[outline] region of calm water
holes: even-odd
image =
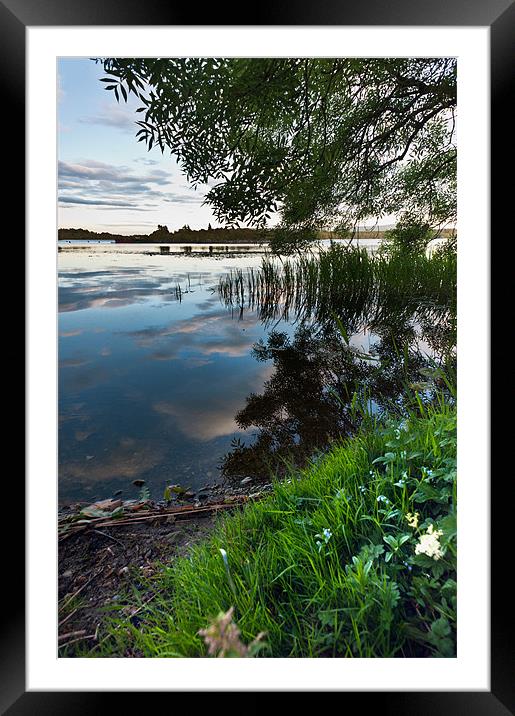
[[[72,251],[59,253],[59,425],[60,501],[108,496],[120,488],[128,495],[138,493],[131,481],[144,478],[152,493],[159,497],[168,482],[198,487],[216,480],[221,457],[229,448],[232,437],[240,433],[233,419],[250,391],[260,391],[272,368],[258,363],[249,355],[252,344],[266,332],[251,314],[241,319],[221,305],[215,287],[220,276],[235,266],[260,265],[260,257],[229,258],[148,256],[119,249],[115,252]],[[180,301],[174,289],[182,287]]]
[[[104,498],[121,489],[126,498],[137,496],[139,490],[132,481],[144,479],[153,497],[160,498],[166,484],[177,483],[194,489],[219,480],[224,454],[228,474],[251,474],[264,449],[295,445],[307,436],[318,435],[322,446],[330,435],[325,428],[343,415],[341,397],[333,401],[330,386],[335,367],[350,380],[365,382],[376,363],[336,357],[331,347],[334,337],[320,336],[291,318],[287,321],[261,322],[255,310],[238,310],[223,304],[216,289],[219,277],[236,268],[260,267],[261,255],[221,256],[149,256],[128,246],[91,246],[58,253],[59,275],[59,502]],[[384,353],[390,346],[379,330],[369,331],[365,325],[351,337],[351,347],[369,352],[376,343]],[[435,348],[421,331],[409,333],[418,353],[435,354]],[[242,443],[259,445],[259,450],[241,451]]]

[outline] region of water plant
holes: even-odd
[[[397,252],[393,254],[371,254],[365,249],[357,247],[346,248],[338,244],[332,244],[327,250],[280,261],[269,256],[264,258],[260,269],[234,270],[219,279],[218,291],[221,301],[229,307],[237,306],[242,310],[256,310],[261,320],[267,325],[282,319],[315,323],[320,326],[333,323],[336,314],[349,335],[382,322],[385,316],[396,315],[399,319],[406,315],[416,319],[437,322],[455,308],[457,279],[455,253],[441,251],[433,254]]]

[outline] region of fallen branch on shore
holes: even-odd
[[[86,531],[92,528],[96,531],[101,528],[135,524],[147,521],[164,519],[173,520],[182,520],[202,516],[207,516],[223,510],[234,508],[243,504],[249,500],[247,495],[233,496],[230,501],[210,504],[201,507],[186,505],[170,508],[163,507],[158,509],[154,508],[146,509],[143,515],[141,510],[124,512],[119,512],[115,518],[111,517],[111,513],[107,513],[105,517],[93,517],[89,519],[83,519],[72,521],[74,517],[66,516],[60,520],[58,529],[59,539],[61,541],[74,534]]]

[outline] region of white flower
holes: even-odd
[[[322,531],[322,534],[316,534],[314,538],[321,538],[315,541],[319,552],[321,551],[324,546],[328,544],[332,536],[331,530],[325,527]],[[320,540],[324,540],[323,542]]]
[[[428,528],[426,534],[421,535],[418,543],[415,548],[415,554],[424,554],[436,560],[440,559],[444,555],[438,538],[444,534],[441,530],[434,530],[434,526],[431,524]]]

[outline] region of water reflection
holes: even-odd
[[[308,283],[306,293],[295,287],[286,296],[263,285],[261,292],[233,301],[218,293],[219,280],[234,268],[258,270],[262,256],[238,258],[147,256],[103,251],[98,255],[59,253],[59,500],[97,500],[122,488],[126,497],[138,494],[132,480],[145,480],[153,496],[160,497],[169,481],[196,488],[219,479],[219,466],[226,477],[234,479],[251,474],[268,478],[270,469],[283,470],[285,459],[301,463],[334,439],[355,429],[357,418],[351,406],[354,393],[368,394],[379,408],[398,398],[406,381],[419,381],[430,356],[441,363],[454,361],[455,328],[454,313],[437,289],[430,295],[378,292],[363,281],[344,286],[334,285],[326,296]]]
[[[349,288],[340,284],[326,285],[316,293],[285,282],[261,287],[268,289],[236,294],[241,309],[256,310],[266,326],[285,319],[298,324],[293,335],[272,329],[267,338],[256,343],[252,351],[256,361],[272,363],[274,371],[261,392],[250,394],[235,418],[239,428],[255,431],[252,440],[235,439],[231,449],[224,457],[222,468],[224,476],[230,479],[240,479],[250,474],[269,480],[271,474],[283,474],[291,463],[300,465],[341,435],[349,435],[358,428],[362,414],[355,409],[356,401],[369,405],[376,411],[407,408],[415,398],[411,386],[425,391],[424,399],[431,399],[434,387],[446,387],[438,378],[431,388],[426,379],[439,366],[451,371],[455,370],[456,318],[453,300],[442,300],[442,293],[416,300],[410,295],[401,295],[394,284],[391,291],[363,281],[361,285]],[[331,294],[331,304],[319,300],[324,291]],[[231,306],[232,298],[221,290],[222,300]]]
[[[237,259],[123,256],[123,262],[134,264],[118,266],[120,255],[104,253],[100,256],[68,255],[59,253],[59,496],[61,501],[98,499],[122,488],[126,497],[138,495],[132,481],[143,478],[154,497],[162,496],[165,484],[171,481],[196,488],[219,479],[218,467],[234,436],[246,434],[235,423],[234,416],[251,390],[260,391],[271,370],[267,365],[257,364],[250,355],[252,345],[267,333],[255,316],[248,315],[239,323],[220,303],[215,289],[220,275],[234,266]],[[260,262],[260,257],[247,256],[244,265]],[[181,286],[180,301],[175,294],[175,286]]]

